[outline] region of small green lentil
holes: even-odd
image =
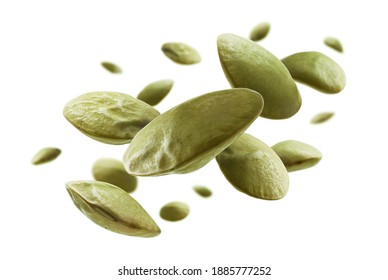
[[[324,44],[333,49],[341,53],[343,52],[343,47],[341,43],[337,38],[333,37],[326,37],[324,40]]]
[[[173,202],[168,203],[163,206],[160,211],[160,217],[165,220],[170,221],[179,221],[185,219],[188,215],[190,211],[189,207],[186,203],[177,201],[173,201]]]
[[[262,22],[254,27],[251,32],[249,38],[253,41],[258,41],[263,39],[266,37],[270,30],[270,24],[267,22]]]
[[[163,44],[161,49],[166,56],[173,61],[179,64],[187,65],[196,64],[200,62],[201,61],[201,57],[197,50],[190,46],[184,43],[178,42],[169,42]]]
[[[333,112],[322,112],[317,114],[309,121],[313,124],[318,124],[323,123],[327,121],[333,117],[335,113]]]
[[[152,106],[154,106],[160,103],[167,95],[171,90],[173,86],[174,82],[169,79],[165,79],[167,80],[162,80],[156,81],[148,85],[139,93],[137,97],[138,99],[143,101]]]
[[[61,153],[61,150],[57,148],[53,147],[47,147],[38,151],[34,156],[31,161],[32,164],[37,165],[38,165],[50,162],[57,158]]]
[[[204,186],[194,186],[193,188],[195,192],[199,195],[203,197],[210,197],[212,195],[212,191],[208,188]]]
[[[101,65],[108,71],[112,73],[117,74],[122,73],[122,69],[120,67],[113,63],[109,62],[102,62]]]

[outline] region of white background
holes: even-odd
[[[1,134],[0,239],[0,279],[257,279],[388,279],[387,262],[387,219],[388,207],[386,114],[387,98],[387,18],[383,1],[155,1],[0,1],[0,105]],[[247,131],[270,145],[288,139],[296,139],[310,144],[322,150],[323,159],[316,167],[290,174],[290,191],[284,199],[277,201],[263,201],[246,196],[229,185],[214,161],[195,173],[139,179],[139,187],[133,195],[163,229],[160,236],[148,239],[125,236],[107,231],[88,220],[73,204],[65,189],[65,181],[92,179],[91,166],[100,156],[121,159],[127,146],[113,146],[97,142],[80,133],[65,120],[62,114],[63,106],[71,99],[86,92],[107,90],[123,92],[135,96],[148,83],[162,79],[173,79],[175,83],[171,93],[156,108],[162,112],[188,99],[207,92],[230,88],[219,63],[216,47],[216,37],[225,32],[247,37],[253,26],[263,21],[271,22],[270,34],[260,44],[280,58],[301,51],[321,51],[343,66],[347,76],[347,87],[338,95],[327,95],[298,84],[303,100],[302,109],[291,119],[280,121],[258,119]],[[169,267],[209,269],[207,276],[181,277],[117,276],[117,270],[124,266],[131,268],[138,266],[146,268]],[[191,45],[199,51],[203,59],[200,64],[189,66],[176,65],[162,54],[160,46],[167,41],[180,41]],[[209,276],[212,266],[271,266],[273,276]],[[183,221],[171,224],[158,218],[159,207],[172,200],[181,200],[190,204],[191,214]],[[34,166],[30,163],[32,157],[41,147],[56,146],[63,150],[58,159],[46,165]],[[314,126],[309,123],[312,116],[320,111],[333,111],[337,114],[327,123]],[[345,53],[341,54],[324,45],[322,40],[327,36],[337,36],[343,43]],[[194,184],[206,185],[214,191],[213,197],[204,200],[191,190]],[[104,60],[116,63],[124,70],[121,75],[113,75],[99,65]]]

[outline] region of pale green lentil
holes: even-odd
[[[163,44],[161,49],[166,56],[173,61],[179,64],[187,65],[196,64],[200,62],[201,61],[201,57],[197,50],[190,46],[184,43],[178,42],[169,42]]]
[[[271,148],[261,141],[254,137],[245,133],[236,140],[226,149],[216,157],[217,162],[226,179],[238,190],[252,197],[269,200],[275,200],[283,198],[287,194],[289,186],[289,179],[287,170],[279,157]]]
[[[57,158],[61,153],[61,151],[59,148],[51,147],[47,147],[38,151],[34,156],[31,161],[32,164],[37,165],[38,165],[50,162]]]
[[[208,188],[204,186],[194,186],[193,189],[197,194],[203,197],[210,197],[212,195],[212,191]]]
[[[66,187],[69,194],[77,208],[86,216],[95,223],[109,230],[121,234],[142,237],[153,237],[159,235],[161,231],[157,224],[136,200],[127,193],[121,189],[108,183],[96,181],[74,181],[66,183]]]
[[[326,55],[319,52],[312,51],[308,52],[302,52],[294,54],[282,59],[282,61],[289,71],[294,79],[299,82],[304,84],[324,93],[334,94],[342,91],[346,83],[346,78],[343,70],[336,62]]]
[[[288,172],[296,171],[306,169],[315,166],[321,160],[322,156],[321,152],[319,150],[312,146],[302,142],[294,140],[287,140],[275,144],[272,148],[278,155],[284,164]]]
[[[326,37],[324,40],[324,44],[333,49],[341,53],[343,52],[343,47],[341,43],[337,38],[333,37]]]
[[[256,91],[262,95],[264,100],[264,108],[261,117],[272,119],[285,119],[290,117],[297,113],[301,105],[301,98],[295,82],[287,69],[281,61],[268,51],[251,40],[231,34],[223,34],[218,37],[217,43],[220,62],[225,75],[232,87],[249,88]]]
[[[165,220],[174,222],[175,221],[179,221],[185,219],[188,215],[190,211],[189,207],[186,203],[178,201],[174,201],[169,203],[168,203],[163,206],[160,211],[160,217]]]
[[[171,90],[174,84],[173,80],[167,79],[166,80],[162,80],[156,81],[148,85],[139,93],[137,97],[138,99],[143,101],[152,106],[154,106],[160,103],[167,95]]]
[[[112,73],[117,74],[122,73],[122,69],[120,67],[113,63],[109,62],[102,62],[101,65],[108,71]]]
[[[249,89],[241,89],[237,88],[209,93],[189,100],[171,109],[153,120],[135,136],[124,155],[124,166],[129,173],[136,176],[155,176],[176,173],[186,173],[194,171],[202,167],[233,142],[237,137],[241,135],[260,114],[263,107],[263,99],[258,93]]]
[[[262,22],[254,27],[251,31],[249,37],[252,41],[258,41],[263,39],[266,37],[270,30],[270,24],[267,22]]]
[[[137,133],[141,129],[160,114],[156,109],[142,101],[129,95],[116,92],[90,92],[76,97],[65,105],[63,113],[66,119],[79,130],[86,135],[100,142],[111,144],[122,144],[129,143]]]
[[[333,112],[322,112],[317,114],[309,121],[313,124],[318,124],[323,123],[327,121],[333,117],[335,113]]]
[[[122,162],[118,160],[110,158],[101,158],[95,162],[92,168],[92,173],[95,180],[109,183],[118,187],[129,193],[133,192],[137,186],[137,178],[127,173]]]

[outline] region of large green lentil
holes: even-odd
[[[238,88],[208,93],[187,101],[169,110],[153,120],[136,135],[128,147],[123,159],[126,170],[131,174],[137,176],[155,176],[176,173],[186,173],[194,171],[202,167],[233,142],[237,137],[241,135],[260,114],[263,107],[263,98],[256,92],[249,89],[242,89]]]
[[[226,179],[238,190],[252,197],[269,200],[275,200],[283,198],[287,194],[289,186],[289,179],[287,171],[279,156],[268,146],[264,143],[251,135],[245,133],[236,140],[226,149],[216,157],[217,162]]]
[[[100,142],[111,144],[122,144],[129,143],[138,132],[141,129],[160,114],[156,109],[142,101],[129,95],[116,92],[90,92],[76,97],[65,105],[63,113],[66,119],[79,130],[86,135]]]
[[[161,231],[159,227],[138,202],[127,193],[121,189],[108,183],[96,181],[74,181],[66,183],[66,187],[69,194],[77,208],[86,216],[95,223],[111,231],[126,235],[142,237],[151,237],[159,235]]]
[[[223,34],[218,37],[217,43],[220,62],[226,77],[232,87],[249,88],[256,91],[262,95],[264,100],[264,108],[261,117],[272,119],[285,119],[290,117],[297,113],[301,105],[301,98],[295,82],[287,69],[281,61],[268,51],[251,40],[231,34]]]
[[[291,55],[281,60],[289,71],[294,79],[299,82],[309,86],[324,93],[334,94],[342,91],[346,83],[346,78],[343,70],[336,62],[326,55],[319,52],[312,51],[308,52],[302,52]]]

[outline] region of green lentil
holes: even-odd
[[[324,44],[333,49],[341,53],[343,52],[343,47],[341,43],[337,38],[333,37],[326,37],[324,40]]]
[[[101,158],[94,163],[92,170],[93,176],[95,180],[109,183],[118,187],[129,193],[135,191],[137,184],[137,178],[127,173],[122,162],[118,160],[110,158]]]
[[[327,56],[319,52],[312,51],[310,52],[302,52],[294,54],[282,59],[282,61],[289,71],[294,79],[299,82],[309,86],[321,92],[330,94],[339,93],[345,87],[346,79],[343,69],[333,60]]]
[[[37,165],[38,165],[50,162],[57,158],[61,153],[61,150],[57,148],[53,147],[47,147],[38,151],[34,156],[31,161],[32,164]]]
[[[333,112],[322,112],[317,114],[309,121],[313,124],[318,124],[323,123],[327,121],[333,117],[335,113]]]
[[[268,146],[257,138],[245,133],[236,140],[226,149],[216,157],[217,162],[226,179],[238,190],[252,197],[269,200],[276,200],[282,198],[287,194],[289,186],[289,179],[287,171],[279,156]]]
[[[101,65],[108,71],[112,73],[117,74],[122,73],[122,69],[120,67],[113,63],[109,62],[102,62]]]
[[[306,169],[315,166],[321,160],[322,156],[320,151],[314,147],[302,142],[294,140],[287,140],[275,144],[272,148],[278,155],[284,164],[288,172],[296,171]]]
[[[212,191],[208,188],[204,186],[194,186],[193,188],[195,192],[199,195],[203,197],[210,197],[212,195]]]
[[[179,221],[185,219],[188,215],[190,211],[189,207],[186,203],[177,201],[176,201],[165,204],[161,209],[160,212],[160,217],[165,220],[170,221]]]
[[[142,237],[151,237],[159,235],[161,231],[159,227],[138,202],[127,193],[121,189],[108,183],[96,181],[74,181],[66,183],[66,187],[69,194],[77,208],[86,216],[95,223],[113,232],[126,235]]]
[[[257,92],[247,89],[238,89],[233,89],[214,92],[202,95],[185,102],[169,110],[153,120],[135,136],[125,153],[123,161],[127,172],[136,176],[155,176],[176,173],[186,173],[194,171],[202,167],[233,142],[238,136],[242,134],[259,115],[263,107],[263,99]]]
[[[172,80],[166,79],[167,80],[162,80],[156,81],[148,85],[139,93],[137,97],[138,99],[143,101],[152,106],[154,106],[160,103],[167,95],[171,90],[173,86],[174,82]]]
[[[170,42],[162,45],[162,52],[170,59],[175,62],[179,64],[187,65],[196,64],[200,62],[201,61],[201,57],[197,50],[190,46],[184,43],[178,42]]]
[[[160,114],[156,109],[142,101],[129,95],[116,92],[91,92],[79,96],[69,102],[65,105],[63,113],[66,119],[81,132],[90,137],[98,141],[109,144],[122,144],[129,143],[138,132],[141,129]]]
[[[268,51],[251,40],[231,34],[223,34],[218,37],[217,43],[220,62],[225,75],[232,87],[248,88],[256,91],[262,95],[264,100],[264,108],[261,114],[261,117],[272,119],[283,119],[291,117],[299,111],[301,104],[301,98],[295,82],[287,69],[281,61]]]
[[[249,38],[253,41],[258,41],[263,39],[266,37],[270,30],[270,24],[267,22],[262,22],[254,27],[250,33],[250,34]]]

